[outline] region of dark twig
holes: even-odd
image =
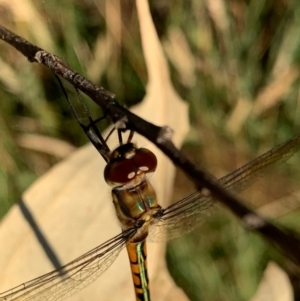
[[[183,153],[178,150],[171,141],[171,130],[167,127],[161,128],[150,123],[142,119],[119,105],[115,99],[115,95],[108,91],[95,85],[67,66],[66,63],[57,57],[32,44],[1,26],[0,27],[0,38],[14,47],[27,57],[30,62],[35,62],[43,64],[53,71],[55,74],[59,75],[69,82],[79,90],[88,95],[91,99],[105,110],[106,114],[110,116],[114,122],[122,120],[126,125],[126,129],[133,130],[144,136],[152,142],[168,156],[172,162],[184,171],[193,181],[198,189],[206,188],[211,194],[231,210],[242,222],[248,229],[256,231],[271,242],[284,253],[284,254],[298,265],[300,264],[300,240],[295,234],[277,227],[269,221],[258,215],[257,213],[246,206],[234,195],[226,190],[210,175],[202,170],[185,157]]]

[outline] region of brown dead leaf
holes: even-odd
[[[254,296],[249,300],[251,301],[294,301],[292,286],[288,276],[284,270],[279,267],[276,263],[270,262],[267,267],[265,271],[262,279],[257,291]]]
[[[110,189],[104,181],[103,176],[104,162],[92,145],[88,145],[77,151],[70,157],[53,168],[24,193],[23,200],[30,211],[41,232],[62,263],[66,263],[83,254],[98,245],[118,234],[120,230],[111,200]],[[138,0],[137,5],[140,22],[142,42],[149,76],[146,95],[142,103],[133,110],[140,116],[158,125],[167,125],[175,129],[174,142],[180,145],[188,129],[187,108],[175,91],[171,83],[167,64],[152,22],[147,0]],[[0,249],[0,275],[1,291],[9,289],[21,283],[48,272],[53,269],[39,241],[21,212],[19,206],[15,205],[0,224],[0,241],[4,243]],[[100,278],[83,290],[70,298],[70,300],[134,300],[134,293],[126,251],[122,251],[114,263]],[[176,288],[165,267],[164,257],[165,247],[161,244],[148,244],[148,262],[153,300],[183,300],[187,300],[180,289]],[[151,179],[153,184],[156,189],[160,204],[166,206],[170,198],[174,176],[174,167],[159,151],[153,150],[157,154],[159,165],[157,171]],[[136,136],[135,141],[141,146],[154,149],[146,140]]]

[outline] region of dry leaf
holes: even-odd
[[[249,300],[251,301],[294,301],[292,285],[289,278],[285,271],[279,267],[276,263],[270,262],[267,267],[265,271],[262,279],[258,289],[254,297]]]
[[[94,148],[90,144],[76,152],[69,158],[56,166],[40,179],[24,194],[23,199],[40,231],[40,236],[44,237],[62,263],[66,263],[119,233],[120,229],[113,208],[110,195],[110,190],[103,178],[103,172],[104,164],[102,159]],[[149,77],[146,96],[142,104],[134,109],[139,115],[152,122],[159,125],[170,125],[175,131],[174,140],[176,144],[180,145],[188,129],[187,114],[187,108],[173,89],[169,76],[168,67],[165,59],[151,19],[147,0],[138,0],[137,4],[140,21],[142,40]],[[4,242],[0,250],[0,275],[1,291],[5,290],[48,272],[53,269],[37,237],[39,233],[34,233],[21,212],[20,207],[15,205],[3,220],[0,227],[0,241]],[[100,278],[83,290],[70,298],[70,300],[135,300],[133,286],[126,252],[122,251],[116,261]],[[150,287],[154,300],[187,300],[181,290],[176,288],[165,267],[164,258],[164,246],[160,244],[148,244],[148,259],[150,278],[151,282]],[[160,204],[166,206],[169,200],[174,178],[174,167],[159,151],[153,150],[157,154],[159,165],[157,171],[151,179],[153,184],[156,189]],[[135,142],[138,141],[138,145],[153,149],[149,142],[136,137]]]

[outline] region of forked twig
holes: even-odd
[[[285,254],[290,259],[298,265],[300,264],[300,239],[296,234],[279,228],[269,221],[265,219],[249,208],[234,195],[219,184],[214,177],[201,169],[191,161],[180,151],[173,144],[171,138],[171,130],[167,127],[159,127],[146,121],[119,105],[115,98],[115,95],[101,87],[97,86],[73,70],[62,60],[56,56],[30,43],[23,38],[0,26],[0,38],[11,45],[22,53],[31,62],[35,62],[40,63],[46,66],[56,74],[62,77],[69,82],[75,87],[87,95],[105,111],[108,116],[115,122],[122,120],[125,124],[127,130],[132,130],[137,132],[145,137],[153,143],[168,156],[173,163],[184,171],[193,181],[198,189],[206,188],[211,194],[231,210],[242,222],[248,229],[256,231],[271,242]],[[297,136],[288,143],[295,144],[294,147],[299,147],[299,136]]]

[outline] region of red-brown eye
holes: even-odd
[[[141,148],[136,150],[136,154],[134,158],[133,159],[135,163],[138,167],[141,170],[147,173],[149,172],[153,172],[156,170],[157,164],[157,159],[155,155],[149,150],[145,148]]]
[[[122,145],[112,152],[111,158],[106,167],[104,171],[104,177],[106,181],[109,185],[123,185],[127,183],[133,179],[136,175],[142,171],[145,173],[154,172],[157,166],[157,161],[156,157],[152,152],[147,149],[143,148],[138,149],[133,143],[127,143],[129,144]]]

